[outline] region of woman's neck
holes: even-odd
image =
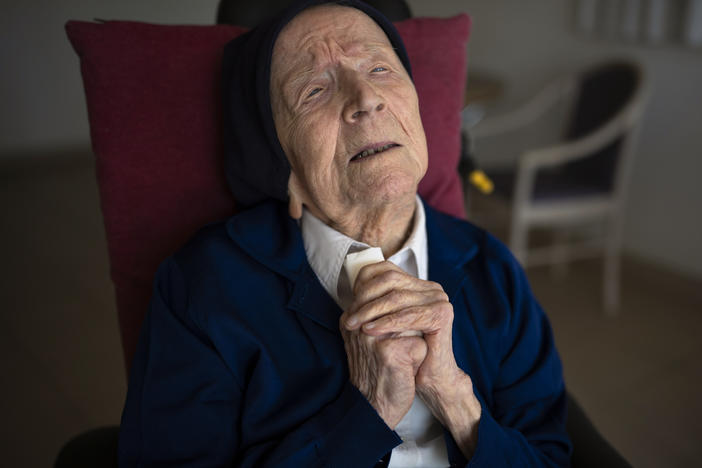
[[[361,216],[346,217],[342,223],[329,223],[332,228],[356,240],[372,246],[381,248],[385,257],[388,258],[402,248],[412,231],[414,216],[416,209],[416,197],[399,205],[394,204],[381,206],[377,209],[364,212]]]

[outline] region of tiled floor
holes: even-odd
[[[1,426],[0,439],[4,467],[49,467],[63,442],[81,430],[118,422],[125,391],[125,381],[97,193],[92,167],[82,158],[71,164],[40,171],[22,166],[0,171],[1,246],[0,317]],[[535,292],[550,315],[564,363],[568,385],[600,429],[636,467],[698,467],[702,456],[702,402],[702,366],[698,363],[702,355],[702,288],[700,284],[629,259],[624,263],[622,308],[618,318],[608,319],[600,312],[599,264],[593,261],[576,264],[565,278],[554,279],[547,268],[528,272]]]

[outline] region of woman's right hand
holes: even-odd
[[[351,383],[359,389],[389,427],[394,430],[397,425],[410,408],[415,396],[415,376],[427,353],[427,345],[422,336],[399,336],[395,335],[373,336],[363,332],[359,326],[349,330],[348,321],[361,308],[377,301],[379,295],[384,296],[387,291],[374,292],[374,284],[384,276],[377,274],[397,268],[388,262],[381,262],[387,265],[387,269],[378,264],[373,268],[375,274],[369,277],[360,273],[354,289],[355,295],[354,301],[340,319],[340,328],[345,345]]]
[[[341,327],[344,339],[348,362],[351,383],[359,389],[389,427],[393,430],[409,410],[415,397],[415,375],[426,354],[426,344],[421,337],[416,336],[392,338],[372,337],[365,334],[361,330],[348,331]]]

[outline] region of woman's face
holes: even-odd
[[[357,9],[337,6],[320,6],[303,11],[284,28],[276,41],[272,58],[271,81],[271,102],[277,134],[292,167],[290,183],[291,196],[298,197],[313,214],[325,221],[339,222],[389,203],[413,201],[418,183],[427,169],[427,148],[414,85],[383,31],[372,19]]]

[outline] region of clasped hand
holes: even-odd
[[[460,447],[463,439],[470,439],[467,446],[471,446],[480,415],[480,406],[473,393],[471,378],[457,366],[453,353],[452,340],[453,308],[441,286],[436,283],[419,279],[407,274],[391,262],[386,261],[366,266],[360,271],[354,286],[354,302],[340,317],[340,327],[345,344],[351,381],[369,401],[390,428],[394,429],[411,406],[416,392],[424,401],[438,420],[453,433]]]

